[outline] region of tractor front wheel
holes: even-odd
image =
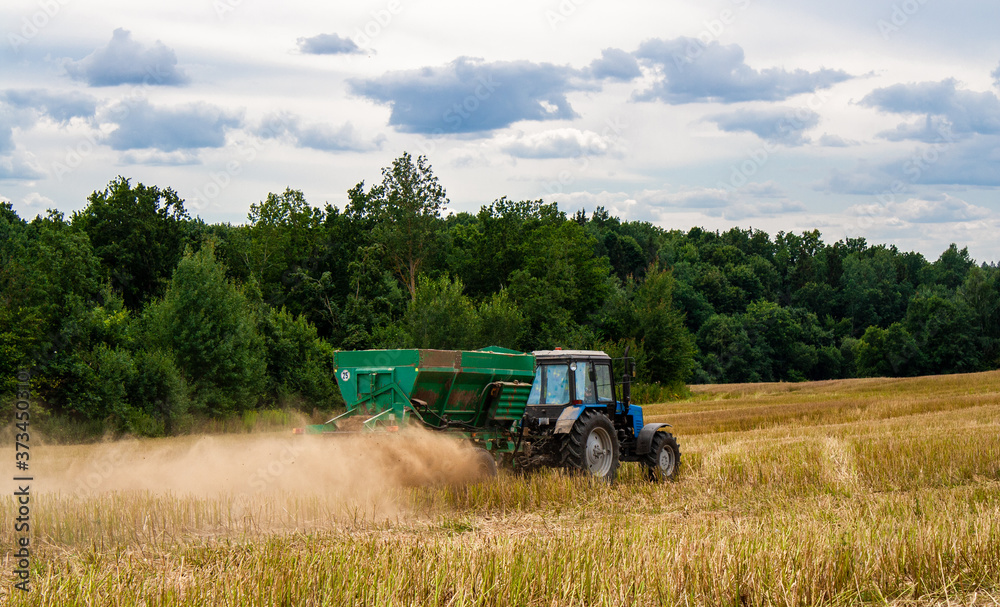
[[[646,465],[649,478],[656,482],[671,481],[676,480],[680,464],[681,453],[676,439],[671,433],[663,432],[656,432],[653,437],[649,453],[645,457],[644,464]]]
[[[610,482],[615,480],[619,463],[619,444],[613,423],[603,414],[587,408],[575,422],[563,445],[563,464],[571,470],[586,473]]]

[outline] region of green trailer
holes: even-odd
[[[308,426],[303,430],[308,434],[351,431],[396,430],[415,423],[426,428],[456,433],[491,451],[508,452],[514,449],[513,435],[524,413],[534,375],[535,359],[533,355],[495,347],[472,351],[456,351],[424,349],[345,351],[336,353],[337,380],[348,411],[323,424]]]

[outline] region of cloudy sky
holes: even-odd
[[[819,229],[829,242],[850,235],[920,251],[934,260],[951,241],[967,247],[978,261],[1000,261],[1000,35],[1000,4],[993,0],[846,0],[834,3],[785,0],[509,0],[502,2],[387,0],[345,3],[248,0],[177,0],[167,3],[103,0],[5,0],[0,9],[0,196],[27,218],[54,207],[69,214],[117,175],[177,190],[192,213],[210,221],[245,222],[249,205],[287,187],[301,189],[313,205],[344,205],[347,190],[361,180],[371,183],[402,151],[427,155],[450,196],[450,210],[474,212],[497,197],[557,201],[566,212],[603,206],[618,216],[678,229],[752,227],[771,232]]]

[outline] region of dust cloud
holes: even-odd
[[[220,435],[113,441],[92,445],[46,445],[34,453],[35,484],[40,491],[70,494],[82,498],[115,491],[132,491],[210,497],[223,495],[256,496],[271,493],[330,496],[361,502],[405,487],[478,481],[482,473],[474,449],[455,438],[419,429],[408,429],[399,433],[330,435],[255,434],[245,435]]]

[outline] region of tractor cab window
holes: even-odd
[[[591,372],[594,366],[589,362],[577,362],[570,365],[572,370],[575,365],[575,399],[584,403],[596,403],[595,394],[594,382],[591,377]]]
[[[597,401],[601,402],[610,402],[614,400],[612,378],[610,366],[606,364],[599,364],[595,366],[596,374]]]
[[[546,404],[551,405],[561,405],[569,403],[569,378],[567,364],[543,365],[538,368],[529,396],[527,404],[532,405]]]

